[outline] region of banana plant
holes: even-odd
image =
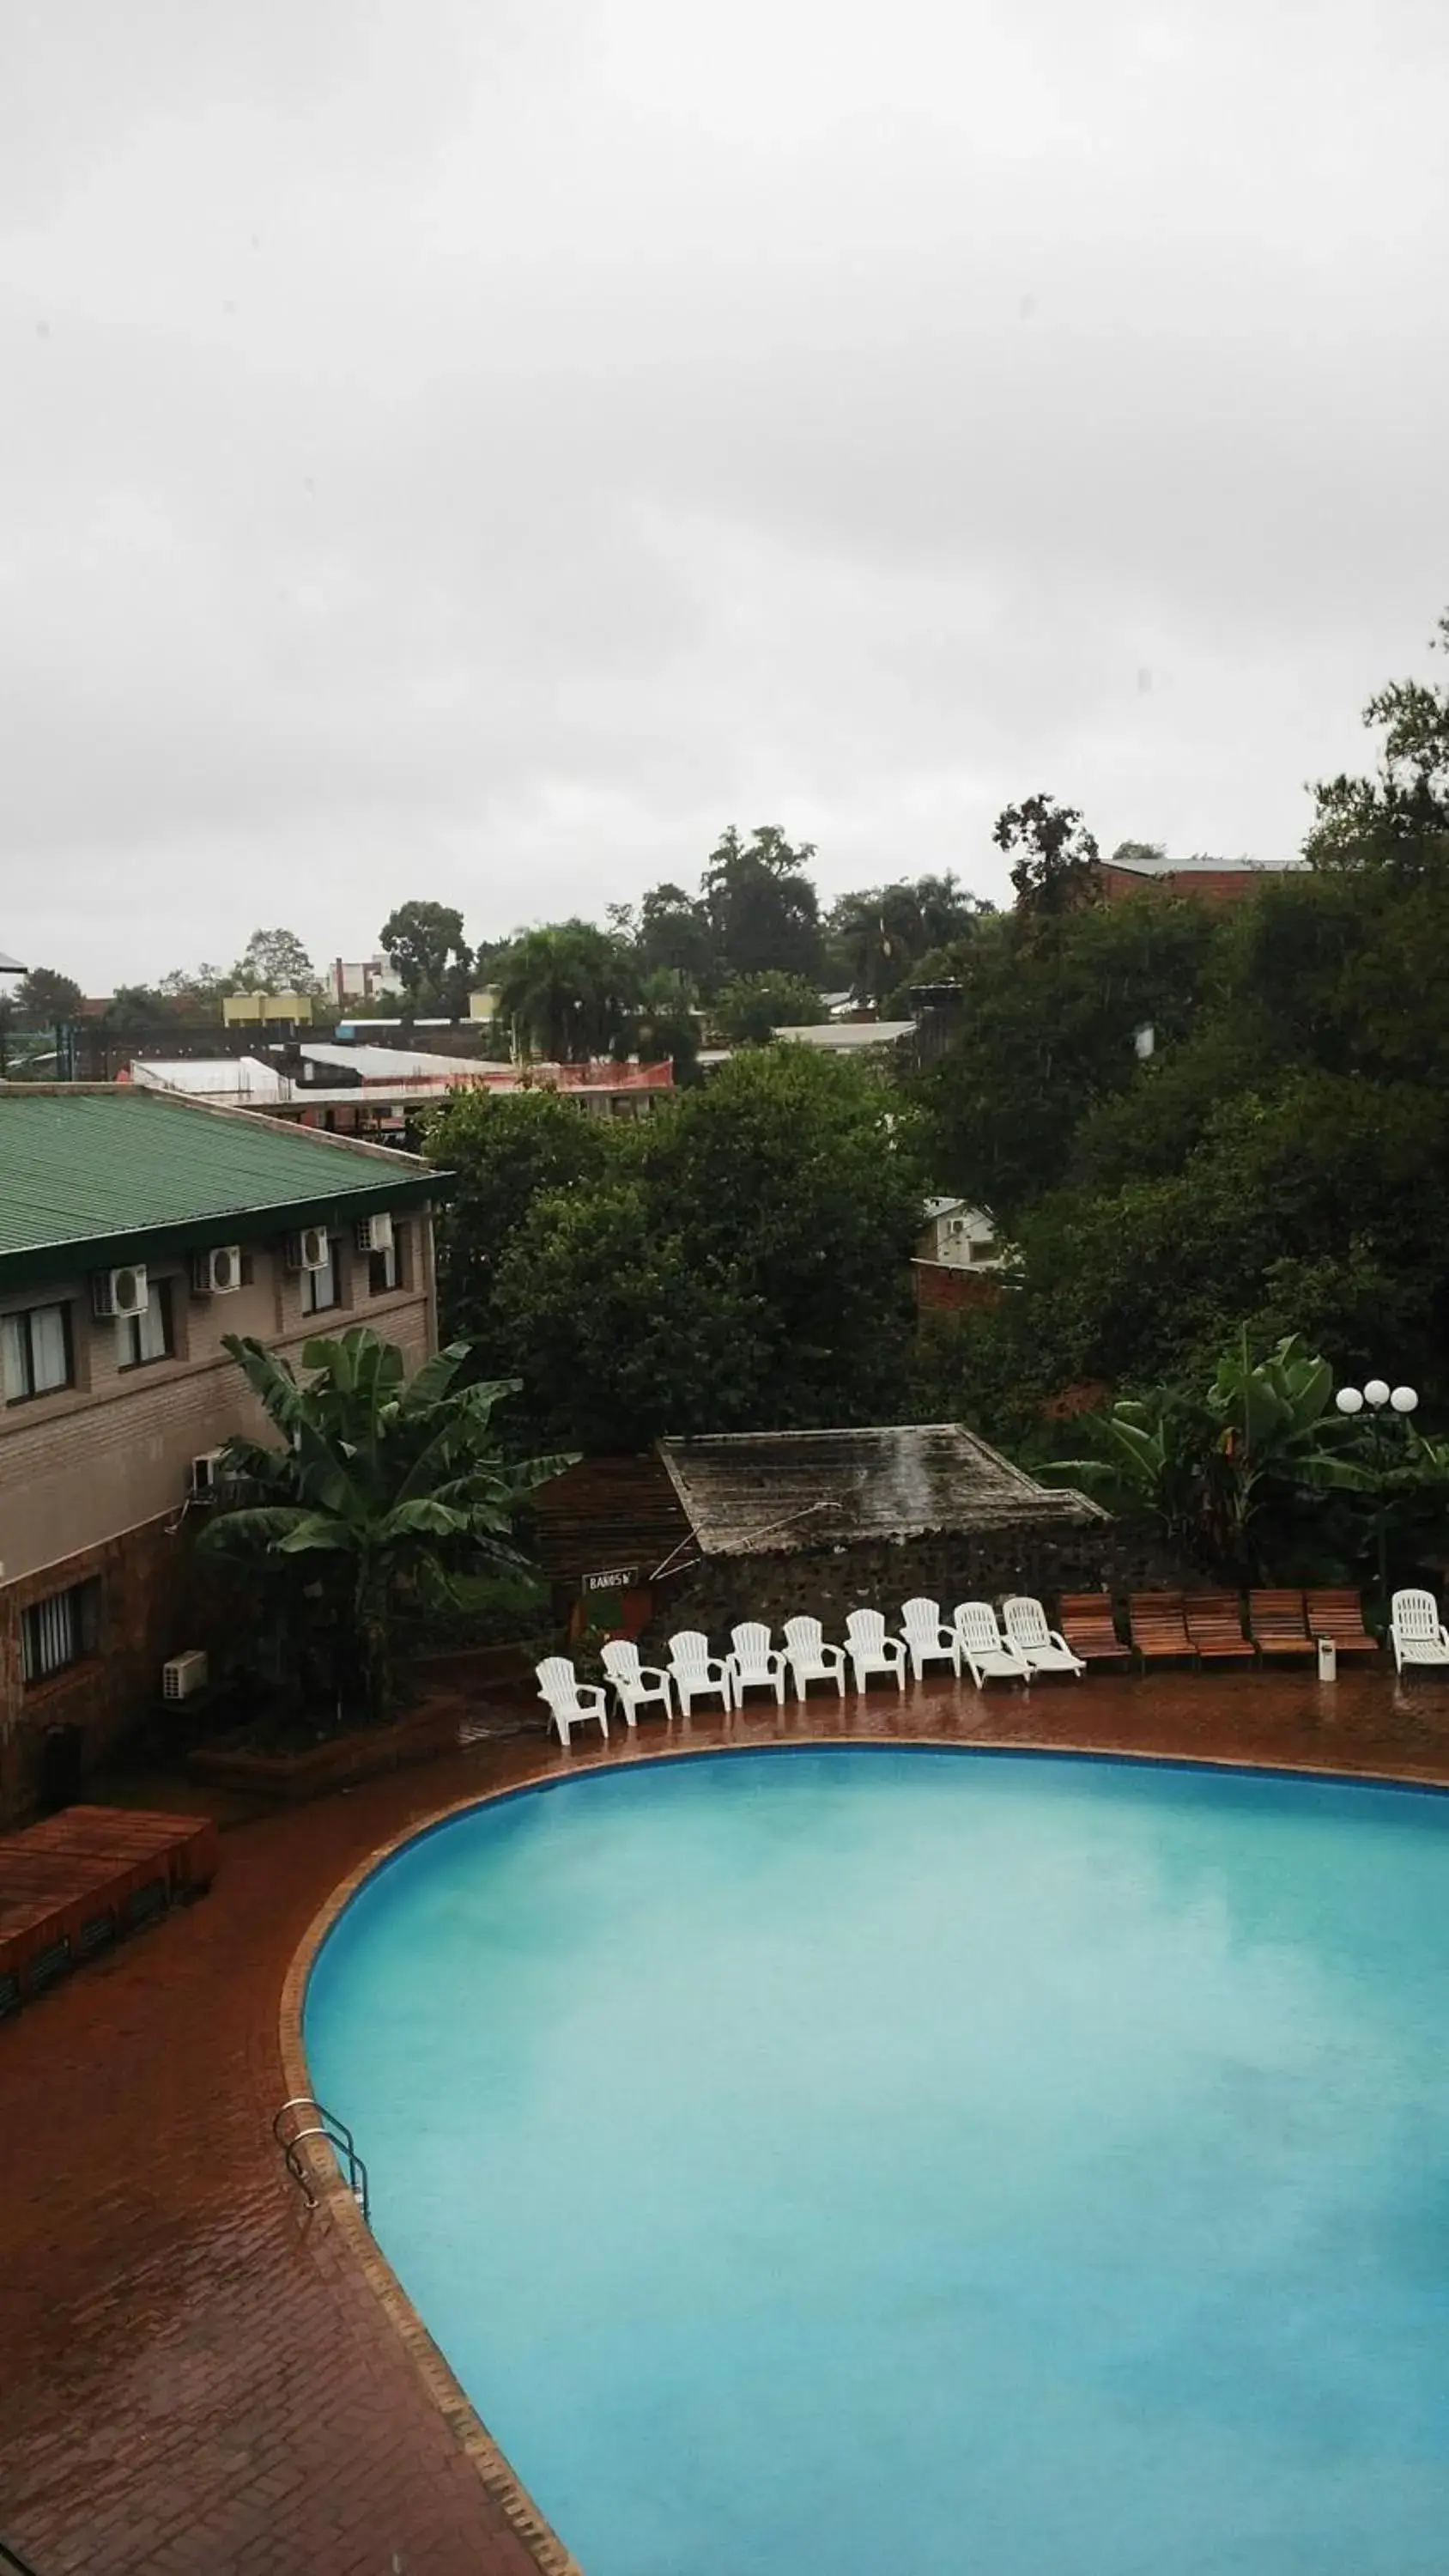
[[[518,1381],[456,1383],[472,1353],[469,1343],[455,1342],[407,1379],[401,1351],[364,1326],[337,1336],[308,1341],[301,1355],[302,1376],[254,1337],[226,1336],[225,1347],[244,1374],[276,1436],[271,1442],[235,1436],[223,1451],[222,1473],[239,1498],[203,1533],[203,1549],[263,1569],[294,1590],[320,1583],[338,1624],[339,1667],[356,1675],[369,1716],[383,1717],[393,1698],[392,1632],[401,1597],[433,1603],[452,1597],[451,1574],[485,1564],[516,1568],[525,1562],[512,1542],[512,1522],[526,1495],[574,1462],[564,1455],[507,1463],[491,1423],[497,1405],[517,1391]]]

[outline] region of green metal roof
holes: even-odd
[[[364,1209],[418,1205],[445,1187],[444,1178],[410,1156],[296,1128],[252,1113],[214,1110],[165,1100],[131,1087],[33,1089],[20,1085],[0,1093],[0,1290],[42,1281],[69,1268],[100,1268],[235,1237],[246,1239],[316,1223],[344,1223]]]

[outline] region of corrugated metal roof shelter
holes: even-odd
[[[1081,1525],[1109,1517],[1075,1489],[1042,1487],[962,1425],[948,1423],[835,1430],[738,1434],[659,1442],[659,1452],[704,1557],[786,1553],[939,1534],[964,1536],[1058,1523]]]
[[[0,1086],[0,1287],[54,1274],[60,1260],[84,1250],[88,1266],[103,1267],[214,1239],[218,1224],[261,1217],[278,1231],[312,1223],[344,1223],[352,1211],[410,1206],[440,1195],[447,1179],[408,1155],[281,1124],[245,1111],[185,1103],[136,1086]]]

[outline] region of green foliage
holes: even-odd
[[[293,931],[281,927],[254,930],[230,977],[225,979],[227,987],[234,992],[275,994],[290,993],[315,995],[321,991],[321,982],[303,943]],[[203,969],[200,974],[206,980],[210,971]]]
[[[941,1184],[983,1205],[1008,1227],[1039,1195],[1069,1178],[1076,1132],[1090,1112],[1140,1084],[1133,1031],[1149,1021],[1166,1048],[1192,1028],[1216,930],[1207,909],[1149,892],[1137,900],[1082,909],[1055,925],[1052,937],[1022,945],[1012,918],[985,921],[955,961],[963,998],[961,1039],[922,1082],[920,1094],[934,1134],[934,1174]]]
[[[1085,903],[1096,901],[1100,894],[1099,848],[1077,809],[1059,806],[1051,796],[1038,794],[1002,811],[991,834],[996,845],[1014,857],[1010,875],[1020,911],[1027,917],[1053,920]]]
[[[495,1296],[499,1264],[538,1200],[601,1178],[608,1165],[609,1131],[551,1090],[540,1088],[495,1095],[482,1091],[456,1093],[429,1121],[424,1142],[431,1162],[454,1177],[436,1223],[440,1301],[450,1335],[466,1337],[491,1352],[499,1348]]]
[[[901,990],[927,959],[957,942],[970,942],[979,920],[993,909],[965,891],[952,874],[926,876],[845,895],[833,907],[826,921],[826,974],[833,980],[838,975],[857,998],[880,1005]]]
[[[495,962],[492,977],[498,993],[498,1010],[525,1052],[549,1062],[585,1061],[610,1052],[630,1029],[639,989],[638,969],[630,948],[616,935],[578,919],[521,932]]]
[[[1392,683],[1368,701],[1363,722],[1382,731],[1377,773],[1370,780],[1341,775],[1314,788],[1315,820],[1304,844],[1305,855],[1318,870],[1379,868],[1401,877],[1443,876],[1449,869],[1449,687],[1410,681]],[[1449,652],[1449,614],[1441,616],[1431,649]]]
[[[413,900],[397,907],[379,931],[380,943],[403,987],[407,1016],[466,1017],[474,960],[464,934],[463,915],[455,908],[431,901]]]
[[[725,830],[706,863],[702,881],[702,898],[712,934],[719,972],[727,980],[745,979],[775,970],[817,984],[822,961],[818,898],[806,868],[815,855],[814,844],[791,845],[777,826],[757,826],[747,844],[733,826]]]
[[[1334,1570],[1366,1554],[1382,1503],[1391,1497],[1404,1524],[1449,1500],[1449,1446],[1422,1439],[1407,1425],[1391,1471],[1379,1462],[1379,1428],[1363,1417],[1344,1417],[1333,1408],[1334,1373],[1330,1363],[1290,1334],[1255,1361],[1245,1331],[1235,1347],[1219,1355],[1205,1388],[1158,1388],[1146,1396],[1122,1398],[1090,1427],[1096,1438],[1086,1455],[1056,1461],[1047,1473],[1093,1487],[1116,1508],[1156,1520],[1176,1547],[1231,1581],[1248,1584],[1311,1567]]]
[[[446,1220],[444,1281],[449,1313],[486,1314],[490,1349],[522,1379],[526,1412],[538,1435],[604,1450],[634,1450],[661,1433],[891,1418],[902,1398],[911,1324],[909,1256],[920,1221],[921,1179],[911,1112],[856,1068],[798,1048],[750,1050],[643,1122],[589,1127],[568,1104],[548,1104],[579,1140],[574,1156],[559,1156],[565,1133],[546,1114],[504,1154],[489,1121],[514,1104],[473,1098],[451,1104],[432,1129],[430,1153],[464,1178]]]
[[[710,1017],[722,1041],[734,1045],[759,1044],[768,1041],[779,1027],[817,1025],[826,1015],[817,990],[802,979],[774,971],[736,980],[726,984],[711,1007]]]
[[[14,1023],[22,1027],[48,1032],[76,1021],[81,1011],[84,999],[82,989],[74,979],[54,969],[39,966],[28,973],[16,992],[13,1008]]]
[[[272,1443],[236,1437],[225,1448],[226,1465],[252,1499],[220,1515],[202,1535],[201,1547],[259,1572],[286,1591],[291,1619],[303,1623],[303,1605],[318,1589],[334,1645],[333,1681],[339,1713],[354,1694],[372,1718],[385,1716],[392,1699],[392,1640],[399,1608],[448,1601],[454,1571],[521,1565],[509,1533],[526,1494],[570,1463],[563,1456],[506,1464],[491,1423],[494,1409],[517,1388],[509,1381],[461,1384],[470,1346],[454,1343],[406,1380],[401,1351],[365,1327],[354,1327],[337,1338],[309,1341],[302,1352],[303,1378],[253,1337],[226,1336],[224,1346],[243,1372],[276,1437]]]

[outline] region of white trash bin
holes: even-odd
[[[1337,1663],[1336,1643],[1331,1638],[1321,1637],[1317,1640],[1318,1678],[1327,1683],[1336,1679]]]

